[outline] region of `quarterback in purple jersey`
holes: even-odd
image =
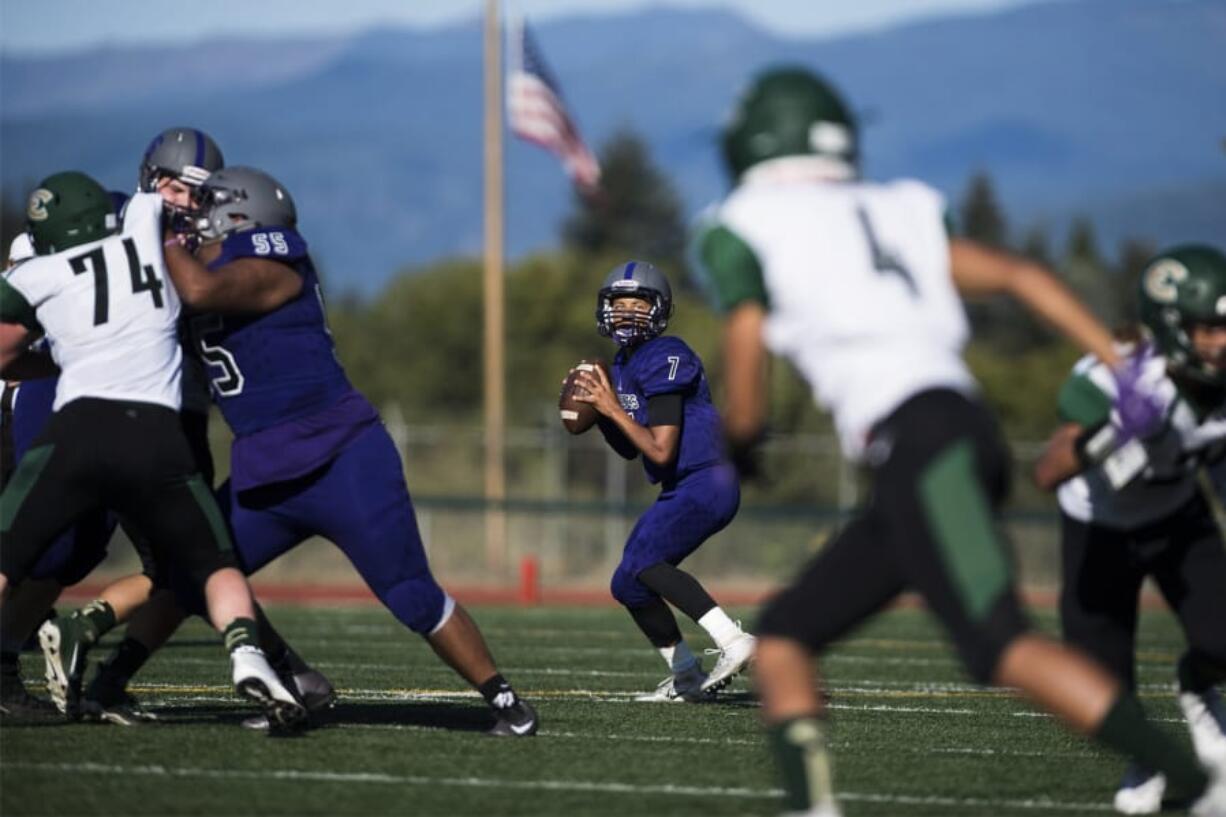
[[[708,698],[747,666],[753,654],[754,638],[734,623],[694,577],[676,566],[733,519],[739,506],[739,488],[734,469],[722,458],[723,443],[718,412],[714,408],[701,360],[680,337],[662,336],[673,308],[671,289],[665,276],[649,262],[629,261],[612,270],[598,294],[596,315],[598,330],[619,344],[609,381],[599,367],[579,375],[579,382],[587,392],[575,398],[592,404],[599,413],[598,426],[609,445],[628,460],[641,455],[648,480],[662,488],[659,498],[634,526],[611,584],[611,590],[668,665],[671,674],[638,701],[696,701]],[[721,655],[708,675],[683,639],[667,600],[704,628],[716,644]]]
[[[200,250],[194,255],[172,240],[166,248],[167,267],[183,301],[198,312],[192,332],[210,371],[214,396],[234,434],[230,478],[219,490],[218,500],[232,528],[240,564],[249,575],[314,534],[323,536],[340,547],[378,598],[405,626],[426,638],[434,650],[485,696],[496,717],[493,734],[522,736],[536,733],[538,716],[498,672],[476,623],[435,581],[429,570],[397,451],[372,405],[350,384],[335,355],[316,274],[303,239],[296,230],[297,214],[289,193],[275,179],[253,168],[228,168],[212,174],[198,189]]]

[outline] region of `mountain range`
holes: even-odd
[[[1108,253],[1126,237],[1165,243],[1195,239],[1226,245],[1226,8],[1221,0],[1058,0],[973,15],[945,16],[855,35],[806,40],[769,33],[730,11],[653,7],[623,14],[574,16],[534,25],[534,33],[588,142],[595,147],[623,127],[644,137],[657,164],[673,179],[690,215],[728,189],[715,144],[733,96],[754,71],[775,63],[800,63],[816,69],[843,91],[862,118],[866,176],[914,175],[958,200],[971,173],[987,170],[1016,231],[1042,224],[1058,243],[1072,216],[1090,216]],[[261,166],[283,181],[297,200],[302,227],[332,289],[369,297],[399,270],[443,257],[479,254],[482,240],[481,28],[476,21],[435,29],[388,28],[311,39],[205,38],[189,46],[102,48],[52,56],[0,55],[0,165],[7,202],[51,171],[82,168],[117,190],[133,187],[139,157],[151,136],[171,124],[200,127],[218,139],[229,163]],[[556,160],[535,146],[507,137],[507,251],[512,259],[557,244],[557,226],[574,201]]]

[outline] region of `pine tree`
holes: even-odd
[[[665,268],[679,269],[684,253],[686,227],[681,200],[670,180],[652,163],[647,146],[638,135],[624,128],[603,144],[599,157],[602,168],[601,191],[594,196],[575,195],[575,207],[563,225],[563,239],[568,247],[590,254],[618,253],[652,262]]]

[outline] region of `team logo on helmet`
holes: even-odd
[[[38,188],[31,193],[28,200],[27,211],[27,216],[30,221],[35,222],[45,221],[49,216],[47,205],[51,203],[55,198],[55,194],[51,191],[44,188]]]
[[[1144,286],[1146,294],[1156,303],[1165,304],[1174,303],[1178,297],[1178,285],[1188,278],[1189,273],[1187,267],[1175,259],[1165,258],[1157,261],[1148,268],[1144,274]]]

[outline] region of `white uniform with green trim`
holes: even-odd
[[[813,387],[817,401],[832,411],[845,456],[859,460],[871,428],[909,398],[926,389],[949,388],[971,394],[977,388],[961,356],[969,332],[964,310],[951,279],[944,201],[938,192],[918,181],[902,180],[889,183],[761,180],[743,182],[713,213],[713,222],[699,238],[699,252],[726,308],[745,298],[728,292],[754,289],[732,279],[759,275],[769,313],[765,340],[772,350],[791,359]]]
[[[1165,358],[1153,357],[1148,360],[1141,376],[1147,390],[1161,400],[1166,419],[1161,430],[1143,442],[1137,440],[1116,455],[1116,463],[1136,457],[1135,466],[1125,466],[1138,472],[1121,487],[1112,487],[1111,458],[1062,483],[1056,492],[1061,511],[1077,521],[1120,530],[1133,529],[1164,518],[1191,500],[1198,488],[1195,470],[1196,454],[1226,439],[1226,415],[1221,408],[1200,420],[1167,374]],[[1118,419],[1112,408],[1118,389],[1110,368],[1091,355],[1079,360],[1060,392],[1059,405],[1061,419],[1090,428]],[[1128,354],[1129,348],[1120,347],[1121,354]]]
[[[52,356],[62,370],[57,389],[54,411],[81,397],[153,403],[176,410],[180,408],[182,351],[177,337],[180,302],[167,274],[162,254],[161,195],[137,193],[127,205],[122,233],[50,255],[33,257],[12,267],[3,277],[12,291],[5,296],[23,298],[49,339]],[[5,304],[6,317],[16,306]]]

